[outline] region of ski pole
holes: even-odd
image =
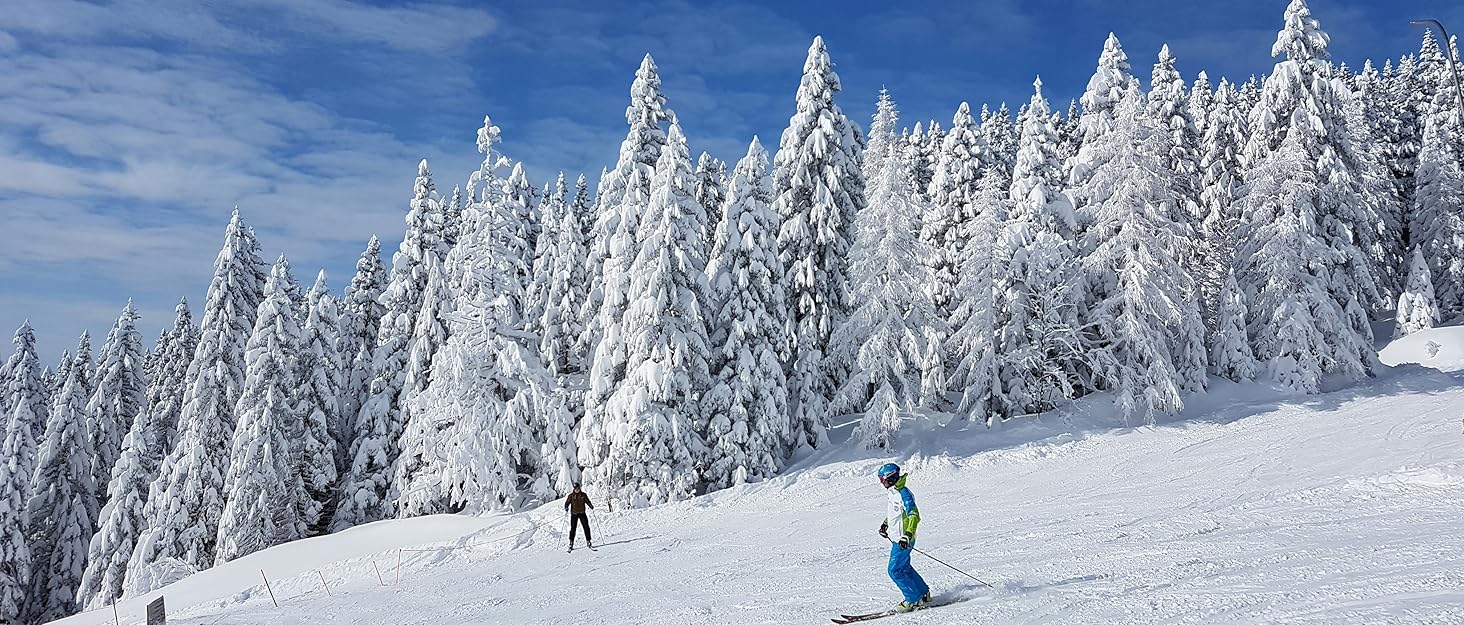
[[[995,589],[992,585],[981,580],[917,548],[911,545],[912,550],[977,582],[989,588]],[[890,543],[893,545],[896,541],[887,537]]]

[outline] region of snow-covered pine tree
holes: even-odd
[[[265,280],[254,235],[235,212],[227,229],[224,244],[214,264],[214,274],[206,296],[198,342],[187,370],[176,444],[161,465],[159,476],[150,487],[146,508],[147,528],[138,540],[126,576],[134,592],[146,592],[159,580],[150,569],[154,565],[170,571],[207,569],[213,565],[219,518],[225,505],[224,478],[229,466],[228,450],[234,437],[235,407],[245,380],[245,347],[252,332]]]
[[[1464,311],[1464,214],[1464,170],[1460,170],[1464,148],[1457,147],[1464,136],[1457,114],[1442,114],[1429,117],[1423,135],[1423,145],[1418,155],[1416,171],[1413,179],[1417,184],[1409,217],[1409,237],[1429,263],[1440,314],[1448,319]]]
[[[789,337],[785,345],[784,359],[789,381],[789,405],[792,416],[788,450],[804,444],[817,446],[827,441],[828,404],[843,375],[844,364],[826,360],[830,332],[844,323],[850,303],[847,284],[848,256],[855,217],[865,205],[864,185],[860,170],[864,142],[855,124],[846,118],[833,98],[842,87],[821,37],[816,37],[810,48],[796,97],[796,111],[783,133],[773,168],[774,208],[782,219],[778,236],[781,261],[785,269],[784,288],[789,301]]]
[[[431,490],[439,478],[446,445],[445,423],[431,411],[430,405],[411,401],[430,387],[433,356],[441,350],[448,340],[448,320],[452,313],[453,298],[443,264],[430,257],[426,269],[428,277],[422,308],[417,317],[417,327],[413,334],[407,378],[402,394],[407,416],[407,423],[402,435],[389,498],[401,517],[435,513],[443,510],[400,505],[410,491],[421,489]]]
[[[1081,137],[1079,125],[1081,118],[1081,110],[1076,98],[1070,100],[1069,107],[1065,116],[1053,113],[1053,125],[1058,134],[1059,139],[1058,156],[1063,159],[1064,167],[1064,179],[1070,178],[1072,171],[1065,169],[1073,164],[1072,159],[1076,156],[1081,145]]]
[[[455,246],[461,231],[461,217],[464,207],[461,187],[455,185],[449,198],[443,206],[443,239],[448,248]]]
[[[168,333],[168,341],[162,350],[156,378],[149,379],[147,395],[147,418],[150,422],[149,427],[157,440],[157,454],[150,458],[151,466],[149,471],[155,478],[159,462],[176,446],[179,424],[190,367],[200,339],[199,328],[192,322],[192,314],[185,297],[175,307],[175,321]]]
[[[1175,66],[1175,59],[1166,43],[1161,49],[1151,74],[1151,87],[1148,96],[1148,114],[1166,130],[1169,143],[1163,155],[1163,163],[1173,174],[1171,182],[1178,197],[1181,214],[1190,224],[1198,224],[1204,217],[1199,204],[1199,152],[1200,136],[1190,112],[1189,97],[1185,90],[1184,82]],[[1186,258],[1194,254],[1187,250],[1182,252],[1179,261],[1187,264],[1189,271],[1194,271],[1196,262],[1208,262],[1203,258]]]
[[[168,339],[168,328],[162,328],[154,342],[152,347],[146,349],[143,359],[142,376],[148,383],[157,378],[162,365],[160,361],[163,349]],[[0,372],[0,378],[3,378],[3,372]]]
[[[667,107],[654,61],[648,53],[643,59],[630,89],[631,101],[625,112],[629,129],[622,143],[615,168],[602,175],[595,204],[595,219],[588,260],[590,289],[581,315],[584,330],[579,343],[582,352],[591,354],[584,399],[585,411],[577,433],[577,447],[580,465],[586,468],[585,480],[591,484],[600,481],[593,468],[601,464],[608,452],[608,438],[603,426],[609,398],[623,383],[626,377],[624,339],[620,326],[627,304],[628,270],[638,251],[639,220],[647,208],[655,165],[666,142],[666,134],[662,127],[675,116]]]
[[[5,377],[0,380],[0,393],[4,394],[3,404],[10,408],[4,415],[6,424],[0,463],[0,618],[18,624],[30,588],[31,578],[31,553],[25,530],[29,524],[25,512],[37,450],[33,421],[44,418],[47,413],[41,402],[46,393],[42,386],[40,361],[36,349],[34,331],[27,321],[17,329],[13,341],[15,350],[4,365]]]
[[[703,151],[698,158],[694,175],[696,180],[694,192],[695,199],[700,203],[708,217],[708,230],[705,234],[706,248],[711,249],[716,227],[720,220],[720,214],[724,204],[727,180],[727,170],[726,163],[712,157]]]
[[[379,300],[384,308],[372,353],[370,390],[355,420],[349,467],[343,480],[331,528],[335,531],[384,518],[390,513],[387,500],[398,450],[398,443],[406,424],[406,414],[401,398],[406,385],[414,333],[427,286],[429,257],[441,263],[448,250],[442,236],[441,212],[433,190],[431,175],[425,160],[420,163],[406,222],[407,226],[403,242],[393,257],[390,280]],[[496,128],[485,117],[485,128],[478,133],[482,152],[483,133]],[[476,172],[472,182],[484,184]]]
[[[986,117],[986,108],[983,104],[983,118],[980,132],[985,145],[990,147],[993,160],[991,166],[1001,173],[1002,178],[1009,181],[1012,175],[1017,149],[1017,129],[1013,127],[1011,115],[1004,102],[997,111]]]
[[[711,456],[705,482],[710,490],[770,478],[783,468],[783,449],[788,430],[787,391],[778,346],[785,337],[786,301],[782,289],[783,269],[777,255],[778,215],[773,211],[767,152],[754,136],[746,155],[738,162],[728,184],[726,202],[717,227],[708,273],[711,279],[713,309],[709,311],[712,353],[710,371],[716,383],[702,400],[702,410],[710,417],[706,440]]]
[[[30,521],[27,531],[30,543],[32,576],[24,621],[43,623],[76,613],[76,594],[84,569],[88,543],[93,533],[98,511],[96,490],[91,466],[92,452],[86,426],[88,390],[82,385],[87,369],[79,356],[50,407],[45,437],[39,449],[25,514]],[[83,345],[77,353],[90,352]]]
[[[1418,166],[1427,122],[1434,108],[1434,98],[1440,91],[1446,70],[1446,61],[1430,27],[1424,31],[1418,54],[1405,56],[1397,65],[1392,77],[1386,86],[1390,93],[1388,111],[1393,121],[1392,130],[1385,141],[1385,160],[1392,171],[1399,200],[1405,208],[1415,206],[1414,190],[1420,185],[1414,179]],[[1420,242],[1411,233],[1404,245],[1413,246]]]
[[[1126,418],[1138,412],[1151,424],[1157,414],[1174,414],[1183,408],[1182,393],[1203,391],[1206,376],[1204,334],[1193,282],[1187,271],[1186,255],[1192,234],[1178,178],[1166,163],[1173,142],[1166,119],[1144,109],[1144,96],[1133,87],[1113,110],[1112,128],[1084,147],[1097,157],[1088,183],[1097,202],[1082,207],[1087,225],[1080,246],[1088,300],[1084,338],[1100,388],[1113,392],[1115,406]]]
[[[275,545],[305,537],[308,531],[307,511],[313,503],[295,463],[297,448],[305,429],[298,400],[303,335],[290,293],[298,288],[283,255],[275,263],[265,287],[254,330],[246,346],[246,376],[235,413],[238,417],[237,432],[233,440],[224,491],[227,501],[218,524],[216,562],[226,562]]]
[[[106,487],[117,459],[121,455],[123,439],[140,411],[146,407],[146,381],[143,370],[144,352],[141,335],[135,328],[140,317],[130,300],[114,324],[101,351],[96,387],[88,402],[85,421],[86,432],[94,455],[91,460],[92,480],[98,499],[97,508],[106,503]]]
[[[561,493],[571,492],[575,484],[581,483],[574,428],[576,422],[578,395],[561,386],[551,392],[539,407],[542,412],[543,426],[542,441],[539,451],[539,462],[534,483],[529,490],[540,495],[542,500],[556,497]]]
[[[1407,254],[1406,240],[1409,235],[1407,227],[1407,213],[1411,207],[1403,204],[1392,160],[1394,135],[1399,130],[1401,122],[1391,99],[1391,92],[1369,59],[1352,80],[1352,89],[1360,117],[1369,137],[1365,143],[1373,160],[1374,190],[1369,192],[1380,203],[1381,221],[1379,225],[1379,252],[1384,263],[1401,265]],[[1396,294],[1401,285],[1399,267],[1385,266],[1379,268],[1380,276],[1384,283],[1384,294],[1392,303],[1396,303]]]
[[[972,218],[963,224],[960,234],[964,247],[961,256],[959,279],[954,295],[950,337],[946,342],[945,350],[950,363],[947,387],[961,392],[962,398],[956,412],[967,419],[979,419],[989,423],[995,415],[996,397],[1003,390],[997,374],[997,307],[995,279],[999,269],[995,264],[997,240],[1009,210],[1009,180],[1000,170],[990,169],[978,181],[975,195],[971,197],[969,207]]]
[[[339,306],[328,285],[325,271],[321,270],[307,296],[308,309],[302,333],[303,340],[299,359],[298,411],[302,418],[300,435],[290,439],[294,453],[293,464],[301,475],[310,500],[304,519],[312,535],[323,533],[328,526],[339,475],[337,471],[336,425],[341,421],[339,396],[343,386],[339,355],[336,350],[339,342]]]
[[[88,399],[95,393],[97,377],[97,369],[91,345],[92,340],[89,331],[85,331],[81,334],[75,353],[71,358],[71,367],[80,367],[79,384]],[[57,392],[64,384],[64,378],[58,378]]]
[[[929,268],[931,280],[928,289],[939,320],[946,321],[953,304],[955,291],[958,283],[964,243],[960,231],[962,225],[975,217],[973,206],[982,172],[996,169],[994,157],[983,143],[968,104],[962,101],[954,115],[950,131],[946,135],[936,160],[928,194],[928,205],[921,214],[920,238],[930,256],[922,260]],[[865,178],[871,182],[879,178]]]
[[[711,386],[708,362],[706,261],[700,234],[705,227],[705,214],[693,196],[692,169],[684,135],[673,118],[652,182],[649,210],[641,224],[643,229],[642,243],[629,272],[628,305],[622,323],[626,379],[608,400],[605,427],[608,437],[608,455],[594,468],[598,487],[630,507],[640,507],[684,499],[693,496],[706,468],[706,454],[702,437],[705,426],[698,400]]]
[[[537,243],[541,229],[540,216],[535,189],[528,179],[522,163],[518,162],[513,165],[508,180],[508,206],[512,210],[501,214],[505,227],[509,227],[514,235],[503,242],[509,246],[508,253],[514,257],[522,259],[517,270],[519,280],[523,283],[525,294],[529,293],[531,288],[533,263],[536,257]]]
[[[537,240],[526,290],[525,313],[526,331],[542,338],[546,332],[544,316],[549,303],[548,297],[555,278],[552,269],[557,257],[558,234],[561,229],[561,222],[568,210],[568,190],[563,172],[560,172],[553,187],[546,183],[540,205],[541,234]]]
[[[1421,248],[1415,247],[1411,258],[1408,276],[1403,293],[1398,298],[1394,338],[1400,338],[1409,334],[1434,327],[1439,321],[1439,312],[1429,268],[1424,258]]]
[[[1294,389],[1318,392],[1321,375],[1335,373],[1354,378],[1369,375],[1376,357],[1367,310],[1380,297],[1372,260],[1363,247],[1368,241],[1367,229],[1379,221],[1375,208],[1365,196],[1365,177],[1356,158],[1345,106],[1351,96],[1328,75],[1327,37],[1302,0],[1292,0],[1285,13],[1285,23],[1273,48],[1273,55],[1286,55],[1265,82],[1260,103],[1251,116],[1250,135],[1244,154],[1250,168],[1245,177],[1241,246],[1237,258],[1238,276],[1252,306],[1251,335],[1256,338],[1256,358],[1268,363],[1279,380]],[[1282,239],[1292,244],[1288,251],[1274,248]]]
[[[877,97],[875,111],[872,115],[868,132],[865,156],[862,165],[862,171],[866,180],[872,180],[879,177],[890,152],[890,146],[898,141],[910,146],[912,155],[919,153],[919,144],[924,141],[920,123],[916,124],[914,134],[903,138],[897,132],[899,121],[898,109],[887,88],[882,87]]]
[[[913,149],[912,156],[912,171],[914,178],[914,193],[918,201],[925,202],[929,199],[927,195],[934,172],[934,166],[947,134],[938,121],[931,120],[923,134],[912,135],[912,140],[910,144]]]
[[[1243,200],[1245,213],[1236,268],[1250,302],[1249,334],[1254,337],[1256,357],[1279,383],[1288,388],[1312,393],[1319,392],[1322,378],[1332,367],[1352,376],[1362,376],[1364,364],[1358,361],[1350,345],[1339,350],[1338,341],[1358,342],[1359,337],[1345,329],[1344,311],[1328,291],[1327,278],[1313,270],[1314,259],[1331,259],[1337,256],[1318,235],[1316,213],[1321,191],[1315,168],[1302,144],[1301,132],[1287,134],[1279,151],[1263,159],[1245,175],[1248,192]],[[1341,359],[1332,355],[1342,350]]]
[[[502,133],[486,119],[479,146],[486,159],[475,178],[479,192],[464,214],[462,238],[448,257],[446,275],[452,276],[448,342],[438,351],[431,384],[410,403],[412,414],[431,419],[435,427],[427,430],[428,421],[413,421],[427,432],[434,432],[439,446],[412,458],[419,466],[414,483],[399,485],[398,512],[405,516],[466,510],[475,511],[513,508],[524,500],[523,487],[533,483],[537,452],[543,447],[530,427],[536,387],[548,391],[555,383],[539,366],[530,338],[519,332],[524,294],[518,278],[524,259],[508,253],[508,241],[519,235],[510,225],[515,211],[509,187],[499,172],[510,162],[495,149]]]
[[[96,483],[98,489],[106,488],[108,503],[102,510],[89,545],[87,563],[77,595],[78,606],[87,610],[103,607],[123,595],[128,563],[146,522],[145,508],[150,483],[157,477],[159,466],[176,431],[176,422],[181,408],[187,371],[198,341],[197,328],[192,325],[191,314],[184,299],[175,308],[175,323],[163,335],[154,351],[158,360],[146,391],[145,405],[138,413],[124,439],[120,456],[106,483]]]
[[[1114,123],[1114,110],[1127,92],[1137,84],[1137,79],[1132,75],[1127,56],[1115,34],[1109,33],[1098,61],[1097,67],[1080,99],[1083,109],[1083,115],[1079,122],[1078,132],[1082,143],[1072,164],[1068,166],[1074,199],[1081,205],[1094,200],[1086,197],[1084,186],[1092,170],[1099,165],[1088,147],[1111,130]]]
[[[338,352],[342,363],[341,419],[335,427],[338,449],[338,468],[344,471],[349,463],[348,453],[352,443],[355,419],[365,398],[369,397],[371,376],[371,358],[376,344],[381,319],[386,310],[379,300],[386,287],[387,273],[381,262],[380,241],[373,235],[356,264],[356,272],[346,289],[341,305]]]
[[[46,401],[50,394],[44,384],[36,347],[36,340],[33,328],[28,321],[18,327],[12,342],[16,349],[6,362],[8,376],[0,390],[6,397],[5,404],[10,407],[5,417],[6,426],[1,457],[12,472],[10,484],[14,486],[23,502],[30,492],[30,480],[34,471],[40,441],[35,434],[35,421],[45,421],[49,412]]]
[[[1233,270],[1228,270],[1218,296],[1219,302],[1214,331],[1210,339],[1209,356],[1209,368],[1215,375],[1239,382],[1251,380],[1256,376],[1256,364],[1246,327],[1248,316],[1248,310],[1245,293],[1239,286]]]
[[[934,253],[919,236],[919,217],[926,211],[913,191],[914,181],[911,147],[896,143],[887,145],[877,179],[867,181],[868,203],[856,219],[854,244],[850,259],[850,287],[853,310],[831,338],[830,357],[852,364],[851,373],[832,400],[832,410],[863,415],[857,435],[865,448],[889,448],[904,416],[921,400],[921,363],[928,349],[926,328],[942,332],[943,322],[937,317],[927,285],[932,282],[931,270],[924,260]]]
[[[1244,119],[1236,107],[1237,92],[1227,80],[1222,79],[1217,88],[1201,141],[1200,158],[1200,205],[1204,217],[1199,226],[1200,244],[1207,260],[1194,277],[1200,284],[1202,311],[1208,328],[1215,329],[1221,303],[1219,293],[1225,275],[1230,274],[1234,258],[1234,234],[1240,215],[1235,201],[1242,178],[1241,151],[1244,146]]]
[[[589,287],[585,263],[589,250],[589,242],[586,237],[591,202],[585,178],[582,174],[576,182],[575,194],[559,216],[553,236],[553,245],[545,268],[548,274],[548,289],[544,296],[543,314],[538,324],[542,331],[539,346],[539,354],[546,368],[556,375],[578,374],[584,370],[586,361],[583,353],[574,346],[583,330],[579,311],[587,299]],[[582,412],[582,401],[577,408],[570,402],[572,412],[577,415]],[[556,189],[565,187],[562,173]]]
[[[1078,374],[1086,367],[1077,336],[1081,325],[1077,302],[1081,302],[1072,236],[1077,220],[1071,200],[1060,191],[1063,166],[1056,158],[1056,133],[1051,124],[1039,77],[1034,83],[1034,92],[1023,124],[1010,192],[1011,211],[997,241],[997,291],[998,375],[1001,387],[994,415],[1004,418],[1048,409],[1086,389]]]
[[[1197,137],[1202,137],[1206,134],[1207,123],[1214,106],[1214,93],[1207,71],[1201,70],[1192,84],[1186,106],[1189,117],[1193,122]]]

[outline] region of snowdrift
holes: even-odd
[[[276,547],[164,587],[174,623],[207,624],[719,623],[827,623],[828,617],[889,607],[899,598],[884,572],[888,545],[876,535],[885,500],[870,472],[888,459],[904,463],[923,515],[918,546],[994,585],[990,590],[917,554],[915,563],[940,598],[963,600],[953,605],[887,619],[880,623],[1464,623],[1464,464],[1464,376],[1405,366],[1343,391],[1304,398],[1220,382],[1185,415],[1153,425],[1127,426],[1095,404],[987,429],[980,424],[922,424],[903,438],[907,447],[892,456],[843,450],[816,453],[779,478],[648,510],[592,512],[598,550],[565,552],[566,520],[555,504],[521,514],[479,518],[448,516],[376,523],[339,534]],[[151,594],[119,604],[123,623],[139,623]],[[112,623],[110,609],[61,620],[70,625]],[[1420,335],[1389,347],[1389,358],[1427,339]],[[270,576],[278,608],[260,582],[260,568]],[[1464,347],[1464,335],[1444,328],[1433,341],[1451,337]]]

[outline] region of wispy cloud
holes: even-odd
[[[422,107],[419,98],[471,91],[470,46],[492,35],[498,21],[482,9],[438,3],[423,3],[387,8],[336,0],[248,0],[226,4],[181,2],[92,2],[16,0],[7,6],[6,31],[0,33],[0,215],[0,297],[12,304],[0,309],[0,323],[10,328],[34,314],[43,340],[65,343],[76,330],[115,315],[82,314],[108,295],[119,300],[100,307],[107,312],[136,295],[144,312],[167,316],[179,295],[200,300],[223,225],[236,205],[259,230],[268,255],[287,251],[299,266],[330,266],[343,274],[368,235],[399,236],[417,158],[444,160],[448,171],[469,168],[474,158],[469,131],[460,142],[423,141],[385,121],[401,118],[394,111],[420,109],[427,115],[440,115],[444,107]],[[335,78],[352,87],[328,90],[370,102],[368,107],[319,96],[322,83]],[[309,68],[304,74],[280,69],[294,62]]]

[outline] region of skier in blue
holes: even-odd
[[[888,514],[878,530],[881,536],[891,540],[891,550],[888,567],[888,574],[903,594],[903,599],[896,607],[896,611],[907,612],[929,606],[931,602],[929,586],[911,565],[910,558],[920,517],[912,493],[906,486],[906,478],[895,463],[882,465],[877,473],[880,483],[886,488],[888,496]],[[892,521],[898,524],[900,535],[897,541],[890,538],[888,531]]]

